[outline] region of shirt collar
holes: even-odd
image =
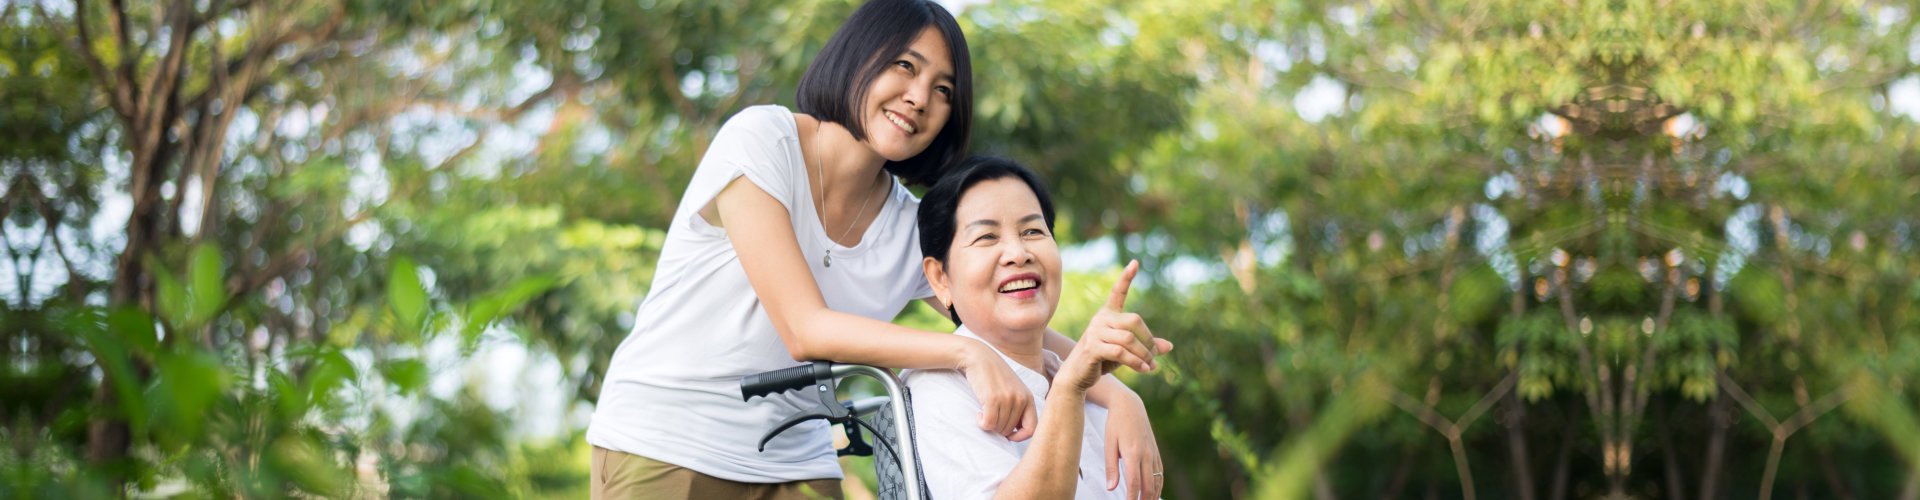
[[[982,338],[962,324],[955,330],[954,334],[964,337],[979,340],[1000,356],[1037,398],[1044,398],[1050,385],[1050,377],[1035,371],[1009,357],[991,342]],[[1050,374],[1057,373],[1062,363],[1061,359],[1053,352],[1043,349],[1041,351],[1043,368]]]

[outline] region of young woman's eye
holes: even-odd
[[[900,60],[893,63],[897,66],[911,72],[915,69],[911,62],[904,60]]]
[[[951,97],[952,93],[952,88],[945,86],[938,86],[934,89],[943,95],[943,97]]]

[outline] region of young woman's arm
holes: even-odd
[[[786,207],[754,183],[735,178],[714,201],[718,221],[722,221],[747,277],[781,338],[795,360],[824,360],[899,368],[960,369],[984,407],[978,425],[1018,442],[1030,438],[1037,423],[1031,395],[997,353],[981,342],[953,335],[927,332],[829,309],[804,258]]]

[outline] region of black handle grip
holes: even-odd
[[[823,380],[831,380],[830,370],[832,363],[823,361],[817,361],[813,363],[746,376],[740,380],[743,400],[749,400],[753,397],[790,391],[809,387]]]

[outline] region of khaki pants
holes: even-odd
[[[609,450],[595,446],[592,451],[590,470],[591,478],[590,496],[593,500],[660,499],[688,499],[797,500],[826,499],[840,499],[843,495],[839,479],[827,479],[781,483],[743,483],[716,478],[682,467],[635,455]]]

